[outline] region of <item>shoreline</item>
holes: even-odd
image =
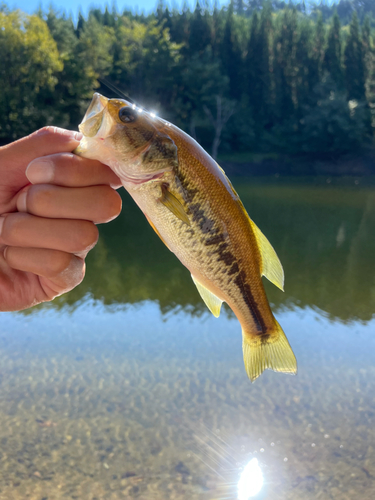
[[[364,176],[375,175],[375,148],[357,153],[351,153],[343,155],[334,155],[333,153],[328,155],[309,155],[305,154],[264,156],[260,155],[255,156],[253,160],[231,160],[229,155],[218,160],[219,165],[223,168],[228,175],[239,176],[255,176],[282,175],[305,176],[329,175],[332,176]]]

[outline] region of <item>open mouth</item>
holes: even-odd
[[[92,100],[80,125],[79,124],[79,129],[84,136],[89,137],[93,137],[97,135],[101,127],[103,120],[104,115],[104,111],[106,108],[109,100],[105,97],[98,93],[95,93]]]

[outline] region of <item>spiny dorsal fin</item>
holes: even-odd
[[[193,275],[191,275],[194,283],[196,286],[203,300],[209,309],[215,317],[219,317],[220,313],[221,306],[223,301],[207,289],[206,287],[199,283]]]
[[[180,202],[168,189],[168,187],[163,184],[161,187],[162,189],[162,195],[159,201],[174,214],[174,215],[185,223],[191,226],[188,216],[185,211],[184,208]]]
[[[271,282],[284,292],[284,272],[280,261],[274,249],[262,232],[250,218],[246,210],[232,184],[225,174],[224,170],[217,164],[218,167],[226,177],[227,181],[243,211],[248,219],[256,238],[261,256],[261,274],[267,278]]]

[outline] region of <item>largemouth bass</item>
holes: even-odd
[[[218,318],[222,302],[226,302],[233,311],[241,324],[244,363],[248,377],[253,381],[266,369],[293,374],[297,371],[296,359],[285,335],[272,313],[262,283],[262,274],[283,290],[284,274],[281,264],[272,246],[248,215],[232,185],[222,169],[192,138],[174,125],[143,110],[123,99],[108,99],[96,92],[79,128],[84,136],[75,152],[84,157],[98,160],[112,168],[160,238],[190,272],[202,298],[212,313]]]

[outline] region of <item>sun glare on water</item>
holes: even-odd
[[[247,500],[252,497],[253,497],[259,493],[263,485],[263,475],[257,459],[253,458],[245,467],[240,477],[238,484],[238,500]]]

